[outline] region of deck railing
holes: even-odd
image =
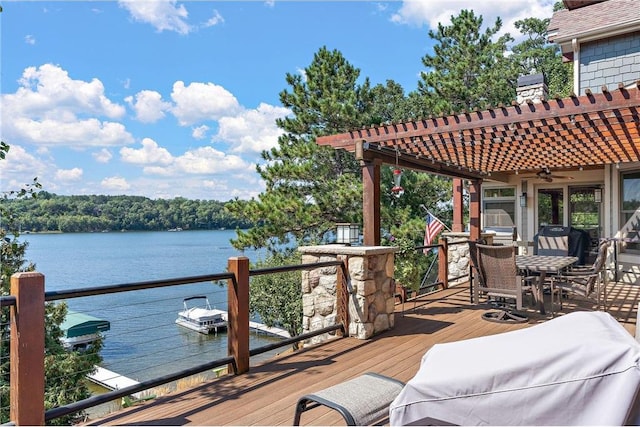
[[[249,361],[251,357],[334,331],[337,336],[348,336],[349,312],[348,270],[343,259],[253,270],[249,270],[249,259],[245,257],[233,257],[228,260],[228,272],[216,274],[85,288],[44,292],[44,275],[37,272],[26,272],[14,274],[11,279],[11,295],[0,298],[0,306],[10,307],[10,367],[10,420],[17,425],[43,425],[48,421],[184,378],[212,369],[225,366],[236,375],[246,373],[249,369]],[[160,377],[45,411],[44,404],[44,307],[46,302],[132,291],[220,280],[227,280],[228,318],[228,356]],[[335,324],[265,346],[253,349],[249,349],[249,279],[253,276],[324,267],[337,266],[337,315]],[[447,288],[446,240],[432,247],[439,247],[438,283]]]
[[[10,352],[11,356],[10,389],[10,420],[17,425],[43,425],[48,421],[145,390],[219,367],[227,366],[235,375],[248,372],[250,357],[258,355],[308,339],[318,335],[334,332],[339,336],[346,336],[347,330],[344,326],[349,320],[338,317],[334,325],[253,349],[249,349],[249,280],[251,276],[333,266],[337,266],[337,280],[339,284],[345,283],[347,273],[341,260],[249,270],[249,259],[245,257],[229,258],[227,273],[112,285],[48,292],[44,292],[44,275],[37,272],[26,272],[14,274],[11,279],[11,295],[0,298],[1,305],[10,307]],[[199,282],[227,280],[228,310],[228,344],[229,356],[117,390],[95,396],[57,408],[44,410],[44,307],[46,302],[113,293],[182,285]],[[345,306],[337,311],[344,316],[348,316],[348,310]],[[337,303],[349,301],[347,296],[337,298]],[[346,286],[339,286],[340,292],[347,292]]]

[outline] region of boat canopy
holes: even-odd
[[[60,326],[64,333],[66,338],[72,338],[110,330],[110,322],[106,320],[100,319],[86,314],[68,310],[67,315],[65,319]]]

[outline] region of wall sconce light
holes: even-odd
[[[527,207],[527,193],[525,192],[523,192],[520,197],[519,202],[520,200],[520,207]]]
[[[336,243],[350,245],[359,241],[359,225],[354,223],[336,223],[337,232],[337,236]]]
[[[594,191],[594,202],[599,203],[603,202],[602,201],[602,189],[600,188],[596,188]]]

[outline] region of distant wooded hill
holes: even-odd
[[[196,229],[249,228],[252,224],[240,218],[235,218],[225,210],[225,202],[202,200],[191,200],[183,198],[153,200],[145,197],[137,196],[110,196],[98,195],[76,196],[61,196],[46,192],[40,192],[35,199],[8,199],[0,200],[10,214],[9,217],[2,218],[2,227],[11,230],[20,230],[24,232],[76,232],[109,231],[156,231],[174,229],[192,230]]]

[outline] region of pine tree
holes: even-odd
[[[261,154],[265,163],[257,167],[258,172],[266,184],[266,190],[256,199],[245,204],[231,203],[227,206],[234,215],[245,217],[256,225],[248,231],[239,230],[237,239],[231,242],[236,248],[265,247],[275,250],[279,245],[288,243],[293,236],[299,245],[321,243],[327,232],[334,228],[336,222],[360,222],[362,213],[361,178],[360,167],[351,153],[317,145],[314,140],[318,136],[339,133],[370,123],[371,117],[369,111],[371,98],[368,78],[361,85],[357,84],[360,72],[346,61],[340,52],[323,47],[316,53],[310,66],[305,69],[303,74],[286,74],[286,80],[291,89],[282,91],[279,98],[284,106],[291,109],[291,116],[277,120],[277,124],[284,132],[278,141],[278,146]]]
[[[445,114],[497,106],[501,103],[508,103],[515,98],[515,84],[516,76],[506,55],[507,44],[513,40],[508,33],[492,41],[502,26],[500,18],[496,19],[495,24],[481,33],[483,19],[469,10],[462,10],[459,15],[451,17],[451,25],[447,26],[439,24],[438,29],[429,31],[429,37],[437,42],[434,46],[434,55],[425,55],[422,61],[427,70],[422,73],[417,92],[410,95],[416,109],[424,116]]]
[[[514,23],[523,35],[528,36],[525,40],[513,47],[513,55],[511,59],[514,63],[517,73],[523,75],[535,73],[543,73],[550,95],[564,97],[569,95],[572,90],[572,67],[571,63],[566,64],[562,62],[562,58],[560,54],[558,45],[548,43],[547,30],[549,23],[549,19],[527,18]]]

